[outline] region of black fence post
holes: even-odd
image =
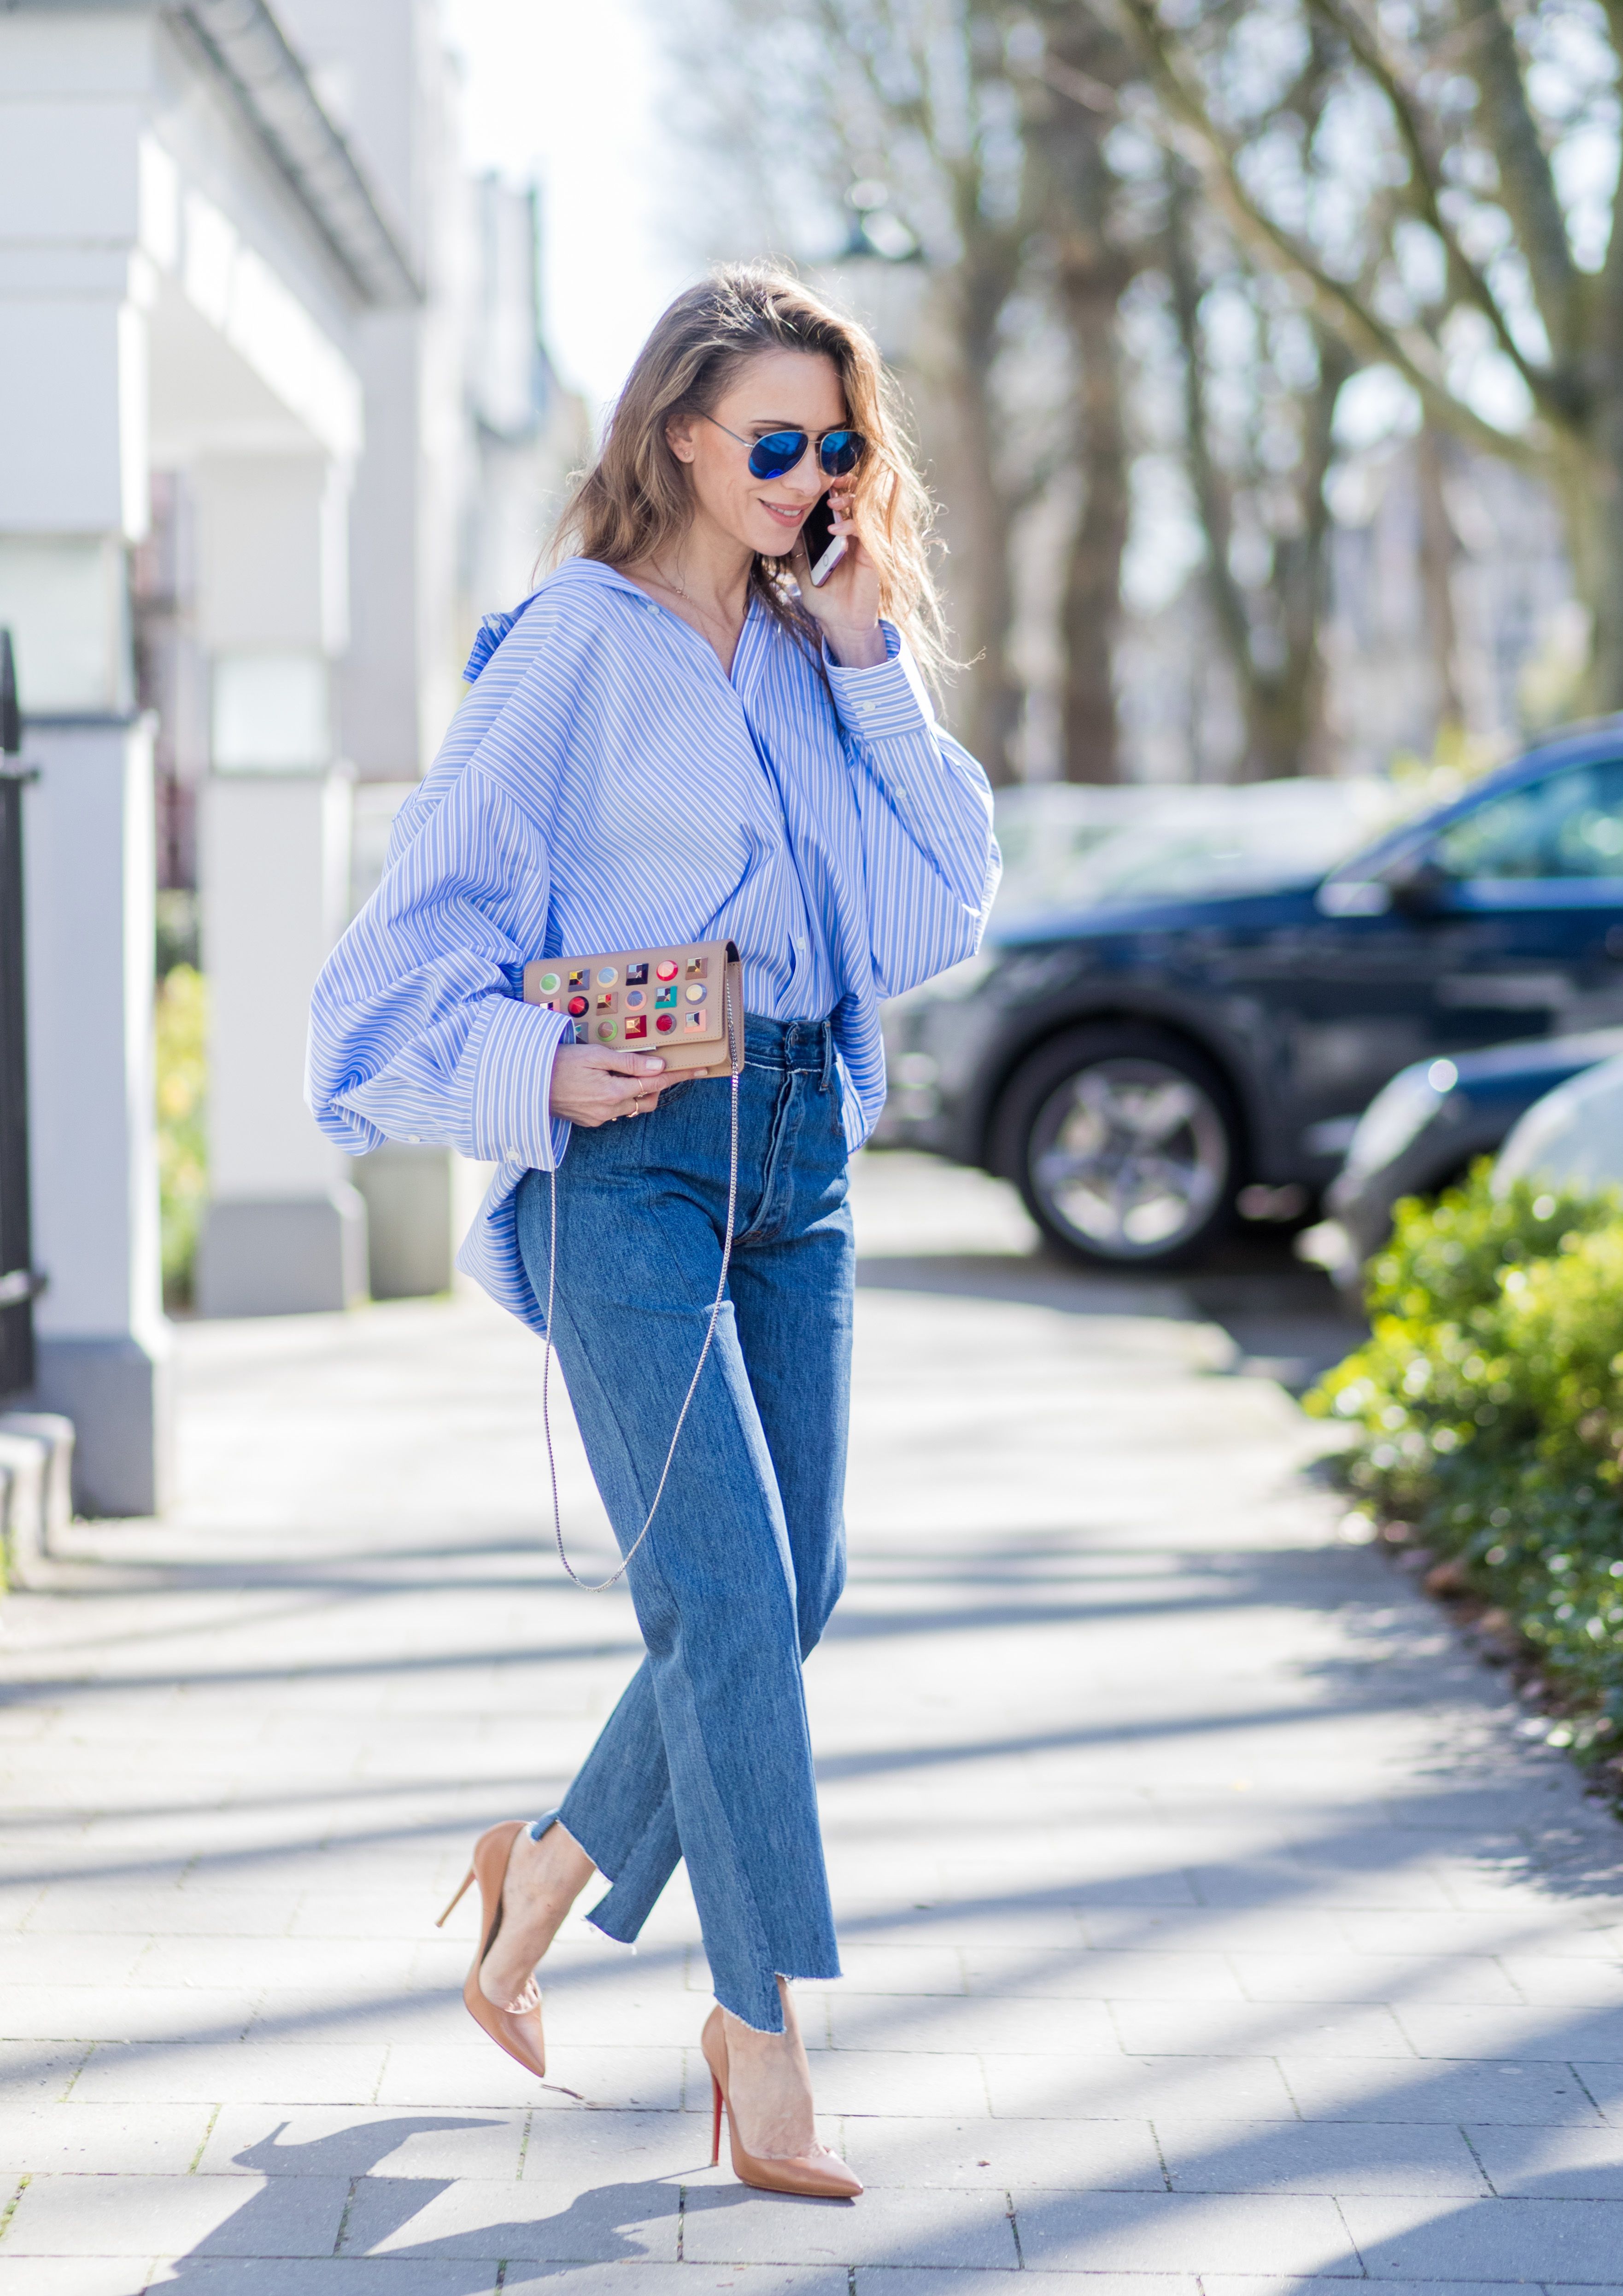
[[[9,763],[20,754],[21,730],[10,631],[0,627],[0,1397],[29,1388],[36,1375],[31,1302],[42,1286],[31,1267],[29,1138],[24,988],[23,881],[21,841],[22,791],[29,775]]]

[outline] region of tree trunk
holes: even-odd
[[[1623,709],[1623,390],[1619,389],[1617,408],[1607,407],[1586,434],[1558,433],[1552,460],[1554,489],[1562,509],[1575,591],[1592,619],[1589,656],[1576,702],[1578,714],[1600,716]],[[1616,452],[1607,452],[1608,436],[1616,440]]]
[[[965,665],[951,713],[955,732],[996,786],[1015,779],[1014,745],[1020,720],[1021,695],[1008,658],[1015,598],[1010,559],[1013,507],[998,473],[999,418],[991,388],[997,321],[1008,289],[983,286],[966,264],[948,284],[939,372],[947,438],[946,585],[952,618],[954,650]]]
[[[1063,776],[1069,782],[1106,783],[1119,779],[1119,735],[1113,659],[1120,611],[1120,572],[1128,529],[1129,499],[1116,321],[1121,279],[1096,270],[1062,280],[1062,292],[1078,359],[1084,501],[1069,555],[1061,604],[1061,633],[1064,659],[1062,713]]]
[[[1436,430],[1427,424],[1415,440],[1415,463],[1419,517],[1419,568],[1430,643],[1437,680],[1439,728],[1463,726],[1464,713],[1457,674],[1458,636],[1452,587],[1453,567],[1458,547],[1444,493],[1445,441]]]

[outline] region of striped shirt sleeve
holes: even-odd
[[[540,827],[499,783],[472,762],[453,779],[329,960],[314,1007],[309,1063],[309,1100],[322,1129],[353,1153],[389,1138],[441,1143],[472,1159],[545,1168],[562,1155],[569,1128],[547,1117],[553,1062],[566,1025],[554,1015],[516,999],[512,981],[542,941],[551,873]]]
[[[824,650],[824,662],[857,787],[866,861],[876,993],[892,996],[955,963],[978,946],[1000,865],[991,835],[991,794],[979,764],[939,726],[914,660],[892,625],[884,624],[888,660],[867,669],[840,666]]]

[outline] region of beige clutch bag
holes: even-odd
[[[572,1021],[575,1042],[660,1055],[668,1070],[703,1077],[728,1077],[742,1066],[744,1053],[742,964],[731,941],[710,942],[533,960],[524,967],[524,1001],[544,1006]],[[734,1023],[730,1052],[728,1015]]]

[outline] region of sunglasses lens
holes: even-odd
[[[808,442],[807,432],[796,430],[769,433],[756,442],[749,457],[749,469],[758,479],[773,479],[783,476],[801,460]]]
[[[819,459],[824,472],[830,476],[840,476],[850,472],[860,458],[865,443],[860,434],[852,430],[841,430],[826,434],[821,444]]]

